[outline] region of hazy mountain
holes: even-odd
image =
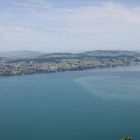
[[[106,57],[110,58],[108,57],[122,57],[120,56],[126,57],[124,56],[130,57],[134,57],[139,56],[140,58],[140,52],[136,51],[138,52],[134,51],[118,50],[93,50],[95,51],[91,51],[80,53],[50,53],[41,55],[37,58],[76,58],[91,57],[102,57],[102,58]]]
[[[0,52],[0,57],[4,57],[17,58],[28,58],[35,57],[41,55],[45,54],[44,53],[36,51],[29,51],[23,50],[25,51],[14,51],[4,52]]]

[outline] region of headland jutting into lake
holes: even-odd
[[[110,50],[105,50],[107,51],[101,50],[95,50],[97,51],[92,51],[74,54],[72,53],[52,53],[26,58],[19,58],[13,57],[15,58],[1,57],[0,60],[0,75],[22,75],[26,74],[43,73],[49,73],[62,71],[83,70],[89,69],[106,68],[110,68],[120,66],[128,66],[134,64],[136,64],[140,62],[140,53],[138,52],[130,51]]]

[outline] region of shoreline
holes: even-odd
[[[24,74],[26,73],[20,74],[12,74],[0,75],[0,77],[8,77],[23,76],[28,76],[38,74],[53,74],[58,73],[73,72],[83,71],[98,70],[107,70],[119,68],[127,68],[133,66],[139,66],[140,64],[140,63],[136,63],[138,64],[133,64],[121,66],[109,67],[95,68],[80,69],[72,70],[72,69],[59,71],[45,72],[40,72],[30,73]]]
[[[60,53],[54,54],[48,54],[36,57],[37,58],[16,59],[6,58],[0,59],[0,76],[6,76],[25,75],[29,75],[39,73],[45,73],[47,74],[59,72],[74,71],[79,71],[101,69],[108,69],[112,68],[129,66],[134,65],[139,65],[140,63],[140,53],[135,52],[123,51],[90,51],[92,52],[87,52],[76,54],[64,54]]]

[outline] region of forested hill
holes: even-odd
[[[95,69],[100,68],[109,68],[119,66],[126,66],[139,63],[140,61],[140,52],[129,51],[111,50],[95,50],[97,51],[92,51],[80,53],[72,54],[74,53],[52,53],[40,55],[39,54],[33,57],[19,58],[0,57],[0,75],[18,75],[25,74],[42,73],[46,73],[62,71],[75,70]]]

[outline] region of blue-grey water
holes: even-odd
[[[70,72],[47,74],[39,74],[24,76],[0,77],[0,140],[104,140],[119,140],[123,135],[130,136],[135,140],[140,139],[140,67],[127,67],[125,68],[119,68],[111,69]]]

